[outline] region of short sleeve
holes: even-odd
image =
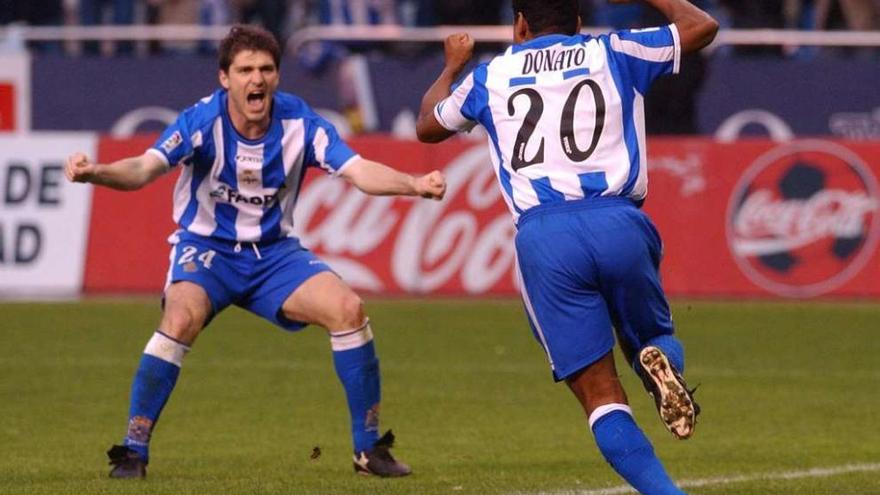
[[[457,132],[468,131],[473,128],[477,120],[476,115],[473,115],[470,103],[473,99],[476,78],[474,72],[471,72],[456,85],[452,89],[451,94],[446,98],[440,101],[434,108],[434,115],[437,121],[445,128],[450,131]]]
[[[147,151],[153,153],[160,157],[170,168],[172,168],[188,160],[192,155],[193,151],[193,147],[186,116],[186,112],[183,112],[174,123],[167,127],[152,147]]]
[[[667,26],[642,29],[625,30],[613,33],[609,36],[610,45],[609,52],[617,62],[626,66],[630,75],[633,87],[644,95],[656,79],[665,74],[677,74],[680,68],[681,48],[679,34],[677,28],[673,23]]]
[[[331,123],[314,112],[310,112],[310,128],[307,134],[307,144],[310,160],[310,165],[318,166],[333,175],[339,175],[344,168],[360,157],[357,153],[353,151],[339,135],[336,129]]]

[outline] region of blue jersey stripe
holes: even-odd
[[[630,31],[620,31],[617,33],[622,40],[631,41],[648,48],[663,48],[671,46],[673,43],[672,35],[669,27],[662,27]]]
[[[488,110],[488,93],[485,87],[485,83],[487,78],[487,64],[481,64],[474,69],[473,74],[473,86],[460,110],[462,115],[468,120],[482,122],[481,113],[484,109]]]
[[[603,192],[608,189],[608,185],[605,172],[603,170],[598,172],[590,172],[578,175],[582,189],[585,198],[591,198],[601,196]]]
[[[605,45],[607,61],[621,100],[624,138],[630,161],[630,169],[628,178],[620,192],[619,196],[628,196],[632,193],[639,175],[640,152],[634,117],[634,104],[635,92],[632,85],[623,80],[623,74],[628,74],[625,67],[621,67],[617,60],[610,52],[612,51],[606,38]]]
[[[536,77],[532,76],[530,77],[514,77],[509,80],[509,87],[512,87],[522,85],[530,85],[536,83]]]
[[[190,198],[186,207],[178,223],[184,230],[191,225],[197,213],[199,205],[197,195],[198,188],[209,174],[211,170],[211,163],[205,163],[197,160],[192,166],[192,175],[191,182],[189,186],[190,192]]]
[[[261,239],[274,239],[280,236],[280,224],[282,217],[282,212],[280,203],[278,200],[268,209],[264,212],[260,222],[261,232]]]
[[[530,181],[537,194],[539,202],[542,204],[564,201],[565,199],[564,195],[560,192],[554,189],[553,188],[548,177],[543,177],[536,179],[531,179]]]
[[[264,142],[264,159],[262,171],[262,183],[264,188],[284,188],[285,175],[282,148],[283,127],[279,121],[269,131],[267,138]],[[282,215],[280,202],[276,200],[275,204],[266,210],[260,220],[261,238],[266,239],[277,238],[280,234],[280,223]]]
[[[235,226],[238,213],[238,209],[234,205],[223,203],[217,203],[215,207],[216,228],[212,234],[213,237],[218,237],[226,239],[237,239],[237,234]]]
[[[563,72],[563,78],[566,80],[574,77],[581,76],[586,76],[590,74],[589,68],[577,68],[579,69],[574,69]]]
[[[231,189],[238,190],[236,163],[236,159],[238,144],[238,140],[234,138],[237,134],[228,118],[223,117],[223,140],[224,162],[219,176],[220,180],[228,185]]]
[[[474,84],[462,109],[462,114],[469,119],[480,122],[485,128],[493,144],[499,163],[499,178],[503,191],[508,197],[516,212],[522,213],[521,209],[516,205],[513,195],[513,190],[509,172],[503,167],[504,159],[499,146],[499,140],[490,109],[488,105],[489,97],[485,84],[488,76],[488,68],[486,64],[482,64],[474,70]],[[464,113],[465,106],[475,113],[473,118]]]
[[[280,188],[284,183],[285,175],[281,145],[281,141],[283,136],[283,127],[279,121],[275,121],[271,127],[264,142],[263,155],[262,182],[264,188]]]

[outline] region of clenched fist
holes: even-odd
[[[473,54],[474,42],[473,38],[468,33],[457,33],[447,37],[444,43],[445,58],[446,62],[446,67],[455,71],[460,71],[470,60]]]
[[[425,198],[440,200],[444,197],[446,190],[446,184],[444,176],[439,171],[435,170],[425,175],[416,178],[414,182],[414,186],[417,194],[422,197]]]
[[[90,162],[85,154],[80,152],[76,152],[68,157],[65,167],[65,174],[68,180],[72,182],[90,182],[96,171],[96,165]]]

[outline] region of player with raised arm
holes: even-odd
[[[149,458],[149,442],[158,418],[174,387],[185,355],[210,319],[231,304],[238,305],[288,330],[298,330],[313,322],[329,331],[335,369],[346,393],[351,419],[355,472],[383,476],[405,476],[411,469],[389,453],[394,438],[390,431],[379,438],[380,377],[370,324],[363,311],[361,299],[327,265],[303,247],[293,233],[293,212],[307,167],[315,166],[343,178],[365,193],[376,195],[410,195],[441,200],[446,188],[444,177],[437,171],[416,178],[359,156],[339,137],[334,127],[295,95],[276,91],[279,81],[280,48],[270,33],[255,27],[235,26],[219,46],[219,78],[222,88],[184,111],[145,154],[106,165],[92,163],[80,152],[69,157],[66,167],[68,180],[134,191],[173,169],[181,169],[174,193],[174,219],[180,228],[169,238],[172,246],[160,325],[147,344],[133,381],[127,433],[122,444],[109,449],[112,478],[144,478]]]
[[[671,314],[658,276],[662,242],[650,219],[639,209],[648,192],[642,97],[660,75],[678,72],[681,54],[696,51],[708,45],[717,33],[718,22],[685,0],[643,0],[665,14],[672,24],[649,29],[620,31],[597,37],[581,35],[578,0],[513,0],[515,44],[502,54],[478,66],[453,87],[472,55],[474,41],[466,34],[451,35],[445,42],[446,66],[423,98],[416,129],[421,141],[438,142],[480,123],[487,131],[491,158],[503,195],[517,225],[516,245],[524,305],[535,337],[546,352],[555,380],[566,382],[583,407],[599,449],[614,469],[641,494],[683,494],[669,477],[645,435],[636,424],[616,371],[613,355],[614,329],[625,355],[654,398],[663,423],[677,439],[691,437],[699,409],[680,374],[684,369],[683,347],[673,333]]]

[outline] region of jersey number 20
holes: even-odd
[[[565,103],[559,128],[560,132],[560,142],[565,155],[574,162],[582,162],[588,159],[596,149],[604,126],[606,107],[605,99],[599,86],[594,80],[585,79],[574,86]],[[512,169],[516,171],[522,168],[544,162],[544,140],[542,136],[537,153],[530,159],[525,158],[525,151],[529,140],[534,132],[543,113],[544,107],[543,98],[537,90],[530,88],[525,88],[517,91],[511,95],[508,101],[508,113],[511,117],[515,115],[514,100],[520,96],[525,96],[529,99],[530,105],[522,124],[517,134],[511,161]],[[584,86],[589,86],[595,103],[595,125],[593,129],[592,141],[587,150],[578,149],[574,134],[575,107],[581,92]]]

